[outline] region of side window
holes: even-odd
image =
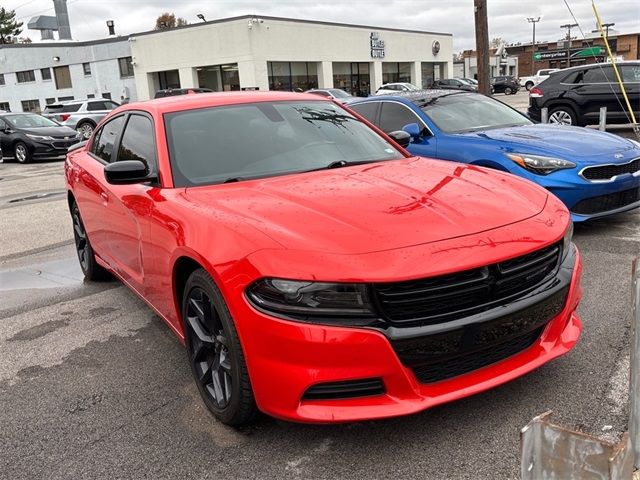
[[[131,160],[140,160],[146,164],[151,172],[156,170],[156,156],[153,126],[151,122],[147,117],[140,115],[132,114],[127,122],[120,144],[116,161]]]
[[[124,116],[120,116],[105,124],[97,135],[92,146],[92,152],[98,157],[106,162],[111,162],[111,159],[115,143],[123,125],[124,120]]]
[[[378,108],[379,102],[367,102],[369,103],[364,103],[348,106],[352,109],[372,123],[376,124],[376,113]]]
[[[380,119],[380,128],[387,133],[394,131],[401,130],[406,124],[415,123],[422,124],[418,117],[407,107],[401,104],[390,102],[382,102],[382,109]]]
[[[583,83],[587,84],[592,83],[607,83],[615,81],[613,71],[611,67],[606,66],[602,67],[591,68],[585,72]]]
[[[108,109],[105,107],[105,102],[101,101],[91,101],[93,102],[88,102],[87,107],[88,112],[89,111],[93,111],[106,110]]]
[[[624,83],[631,82],[640,82],[640,65],[622,65],[620,68],[621,72],[621,76]]]

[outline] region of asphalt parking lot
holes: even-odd
[[[71,223],[66,204],[62,161],[28,165],[0,164],[0,404],[0,479],[66,478],[383,478],[398,477],[476,479],[519,478],[519,430],[534,416],[551,409],[557,422],[585,431],[618,439],[627,422],[627,400],[632,258],[640,253],[640,210],[576,227],[574,240],[584,256],[584,297],[579,310],[585,329],[576,350],[526,376],[494,390],[412,416],[384,421],[328,426],[297,425],[264,417],[251,427],[235,430],[218,423],[203,406],[190,373],[183,348],[167,327],[140,299],[116,281],[83,284],[73,246]]]

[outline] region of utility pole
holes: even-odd
[[[478,74],[478,92],[487,95],[490,95],[489,68],[489,43],[488,34],[487,5],[486,0],[474,0],[475,25],[476,45],[477,68]]]
[[[579,25],[575,23],[573,24],[569,24],[561,25],[560,28],[567,28],[568,31],[567,36],[567,40],[568,44],[567,49],[567,64],[566,68],[570,67],[571,45],[571,28],[577,27]]]
[[[601,27],[605,28],[605,38],[609,39],[608,38],[608,36],[609,28],[616,25],[614,24],[616,23],[606,23],[601,25],[603,26]]]
[[[529,75],[534,75],[535,71],[534,65],[535,59],[535,53],[536,45],[535,41],[536,23],[540,21],[541,17],[539,16],[535,18],[533,17],[527,17],[527,21],[532,24],[533,28],[532,49],[531,71]]]

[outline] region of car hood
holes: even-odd
[[[545,207],[547,192],[534,184],[513,176],[478,167],[415,157],[405,159],[221,185],[187,188],[184,197],[215,219],[224,218],[227,224],[237,222],[237,228],[250,224],[286,248],[345,254],[366,253],[394,249],[459,237],[493,229],[535,216]]]
[[[636,148],[630,141],[619,136],[582,127],[563,126],[551,124],[534,124],[522,126],[502,128],[461,134],[463,136],[474,137],[501,142],[506,150],[515,152],[519,150],[523,153],[545,153],[573,159],[587,157],[597,157],[626,152]],[[537,151],[530,151],[531,146]]]
[[[75,137],[77,132],[70,127],[62,126],[57,126],[55,127],[44,127],[22,128],[19,130],[23,133],[46,136],[68,136]]]

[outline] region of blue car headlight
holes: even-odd
[[[575,168],[576,164],[567,160],[557,158],[531,154],[509,153],[505,155],[513,161],[522,167],[534,173],[542,175],[546,175],[558,170],[565,169]]]

